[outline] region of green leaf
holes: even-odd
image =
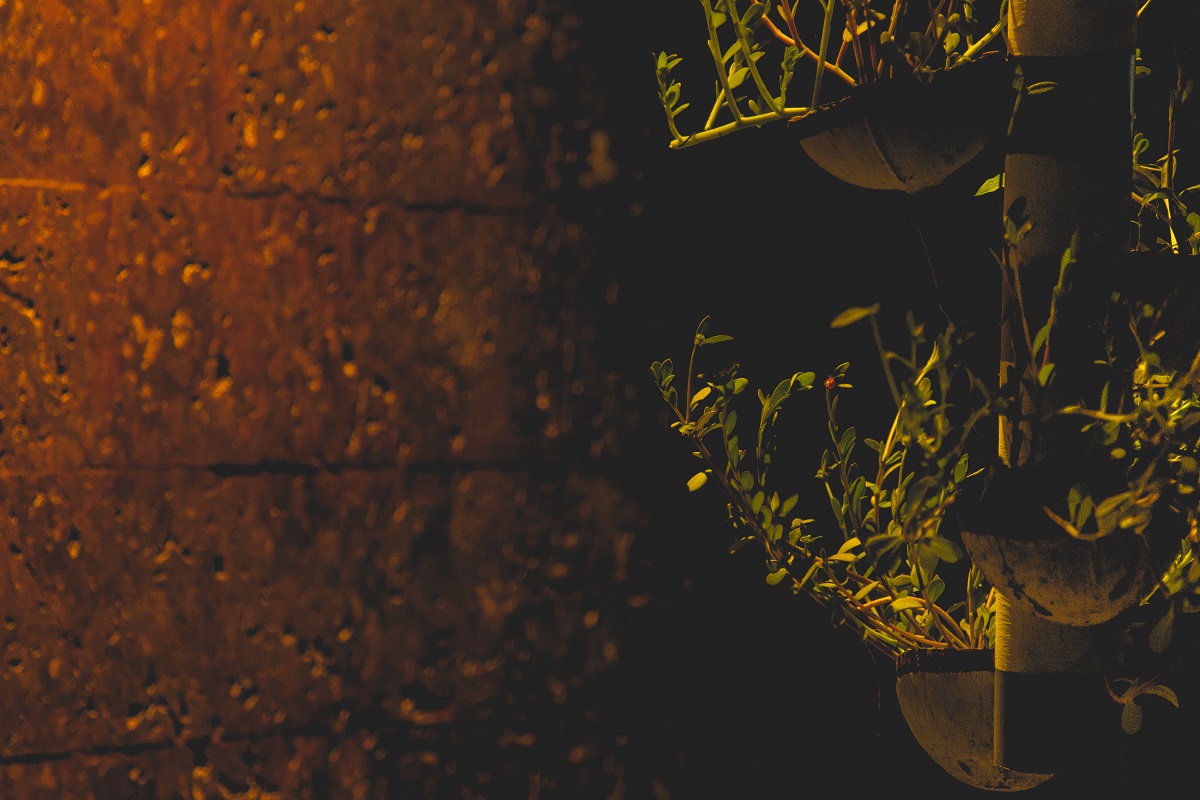
[[[1174,707],[1179,708],[1179,700],[1175,692],[1167,686],[1159,684],[1153,684],[1143,688],[1140,694],[1152,694],[1163,698],[1170,702]]]
[[[818,561],[814,561],[806,572],[802,580],[799,582],[801,586],[806,586],[820,568],[820,564]]]
[[[1054,363],[1046,363],[1039,369],[1037,381],[1039,385],[1044,387],[1047,385],[1055,367]]]
[[[1048,324],[1039,329],[1035,335],[1033,345],[1033,350],[1035,353],[1041,351],[1050,333],[1050,326]]]
[[[765,416],[770,416],[788,395],[790,391],[792,383],[792,379],[785,379],[778,384],[773,391],[769,403]]]
[[[974,196],[976,197],[992,193],[1004,187],[1004,174],[1001,173],[984,181],[976,191]]]
[[[853,307],[846,309],[837,315],[829,326],[834,329],[843,328],[848,326],[863,319],[877,314],[881,308],[880,304],[876,303],[868,307]]]
[[[707,483],[708,477],[706,472],[700,472],[693,476],[687,483],[687,485],[689,492],[694,492],[701,488]]]
[[[966,479],[968,472],[968,455],[964,453],[956,463],[953,472],[953,480],[956,484],[960,484]]]
[[[838,453],[844,459],[848,459],[854,447],[856,440],[856,429],[853,427],[849,427],[844,432],[838,444]]]
[[[936,577],[928,584],[927,591],[930,601],[936,603],[938,599],[944,591],[946,586],[944,581],[940,577]]]
[[[896,599],[890,604],[890,608],[894,611],[901,611],[916,608],[920,608],[924,606],[923,600],[917,597],[909,596]]]
[[[663,389],[667,388],[674,377],[674,369],[672,360],[668,358],[661,361],[654,361],[651,366],[651,370],[657,381]]]
[[[948,563],[955,563],[960,560],[963,554],[962,550],[955,542],[940,536],[935,536],[920,540],[920,544],[932,552],[942,561]]]
[[[1096,508],[1095,513],[1097,517],[1109,516],[1126,503],[1131,501],[1133,496],[1131,491],[1126,491],[1115,494],[1104,499]]]
[[[780,516],[787,516],[795,506],[798,500],[798,495],[791,495],[783,501],[780,511]]]
[[[756,24],[763,15],[764,11],[768,7],[766,3],[761,3],[755,2],[749,6],[742,18],[742,24],[748,28]]]
[[[870,636],[884,642],[889,645],[894,647],[899,645],[898,640],[874,628],[864,628],[864,636]]]
[[[694,407],[711,394],[711,387],[705,386],[697,391],[693,396],[689,404],[689,407]]]
[[[839,527],[844,527],[844,518],[842,508],[840,503],[831,493],[829,497],[832,511],[838,523]]]
[[[880,581],[876,580],[868,584],[861,589],[854,595],[854,599],[860,601],[864,599],[870,592],[880,585]]]
[[[1056,82],[1052,81],[1040,81],[1029,84],[1026,88],[1026,94],[1033,95],[1054,91],[1058,86]]]
[[[778,585],[788,574],[786,569],[782,567],[770,573],[766,576],[766,582],[770,585]]]
[[[1142,725],[1143,713],[1142,709],[1137,705],[1136,701],[1131,700],[1124,703],[1124,705],[1121,716],[1121,725],[1123,730],[1129,734],[1134,734],[1140,731]]]
[[[1149,646],[1154,653],[1163,653],[1169,645],[1173,635],[1174,605],[1170,605],[1166,613],[1153,627],[1149,635]]]

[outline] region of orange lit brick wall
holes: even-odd
[[[376,0],[9,0],[0,3],[0,589],[0,797],[117,798],[469,796],[526,796],[545,760],[599,770],[594,744],[537,735],[536,708],[564,706],[586,676],[618,658],[597,589],[621,572],[631,513],[603,478],[573,478],[569,464],[544,465],[578,414],[556,387],[587,368],[563,313],[548,305],[547,253],[573,236],[539,211],[530,122],[534,102],[547,103],[533,65],[551,37],[565,35],[533,0],[450,2]]]

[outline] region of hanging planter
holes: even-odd
[[[1101,653],[1110,652],[1124,622],[1089,627],[1061,625],[1033,615],[999,593],[994,604],[995,660],[994,723],[994,763],[1001,767],[1035,773],[1074,774],[1091,771],[1116,755],[1115,708],[1106,688]]]
[[[1033,788],[1049,780],[1053,775],[1017,771],[994,764],[993,726],[994,690],[994,650],[933,650],[909,650],[899,656],[896,665],[896,693],[903,716],[918,743],[942,769],[961,782],[988,791],[1020,791]]]
[[[1186,488],[1196,483],[1185,458],[1156,464],[1152,452],[1183,452],[1193,436],[1186,390],[1174,395],[1169,385],[1133,375],[1152,369],[1186,378],[1200,342],[1200,258],[1175,254],[1130,252],[1117,259],[1088,261],[1060,301],[1059,314],[1070,323],[1055,333],[1057,369],[1067,386],[1085,387],[1050,405],[1057,409],[1100,394],[1099,386],[1126,381],[1133,389],[1123,401],[1110,397],[1107,409],[1136,410],[1107,441],[1095,435],[1102,427],[1085,433],[1080,425],[1092,418],[1078,414],[1063,415],[1042,424],[1057,451],[1074,455],[1048,455],[1042,462],[1013,468],[994,465],[974,493],[963,492],[954,510],[965,549],[988,581],[1027,613],[1059,625],[1092,626],[1106,623],[1137,604],[1160,581],[1188,532]],[[1086,493],[1097,508],[1084,533],[1069,530],[1072,507]],[[1108,511],[1111,520],[1103,536],[1096,518],[1108,498],[1125,499]],[[1146,429],[1132,438],[1126,435],[1134,423]],[[1136,451],[1145,455],[1140,464],[1129,459]],[[1105,354],[1112,366],[1104,368],[1098,354]],[[1122,313],[1129,313],[1130,323],[1120,324]],[[1150,343],[1149,363],[1141,349]]]
[[[851,185],[872,190],[896,190],[911,194],[938,185],[982,152],[985,146],[1003,136],[1014,98],[1009,64],[1002,53],[990,51],[952,69],[936,70],[923,81],[910,74],[855,86],[844,98],[819,106],[790,123],[806,155],[825,172]]]
[[[962,541],[973,563],[1006,598],[1036,617],[1062,625],[1089,626],[1104,624],[1138,603],[1163,574],[1185,531],[1186,518],[1166,507],[1157,511],[1148,529],[1140,533],[1121,528],[1094,540],[1074,537],[1049,515],[1049,509],[1065,507],[1066,488],[1051,469],[993,467],[977,500],[958,510]]]

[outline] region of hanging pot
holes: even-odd
[[[818,107],[791,123],[806,154],[826,173],[860,188],[915,193],[941,183],[1004,134],[1014,99],[1009,65],[1003,53],[989,52],[952,69],[934,71],[926,82],[910,74],[855,86],[844,98]]]
[[[1089,627],[1060,625],[1031,614],[1000,593],[993,606],[995,646],[994,739],[994,764],[1014,770],[1069,775],[1091,772],[1115,756],[1120,731],[1115,714],[1117,707],[1108,694],[1103,673],[1104,654],[1111,651],[1124,621]]]
[[[1091,626],[1104,624],[1138,603],[1161,577],[1178,548],[1187,523],[1183,515],[1165,508],[1156,511],[1154,519],[1142,534],[1121,528],[1093,541],[1072,536],[1046,513],[1046,508],[1065,510],[1066,487],[1062,469],[1030,467],[1012,469],[1001,466],[992,468],[977,499],[964,501],[957,510],[962,542],[970,558],[991,585],[1028,613],[1063,626]]]
[[[896,667],[896,693],[903,716],[918,743],[946,772],[961,782],[976,788],[992,791],[1023,791],[1047,782],[1053,775],[1017,771],[994,764],[994,652],[990,650],[909,650],[899,656]]]

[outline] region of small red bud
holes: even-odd
[[[836,382],[834,377],[830,376],[826,380],[824,384],[826,391],[832,391],[836,386]]]

